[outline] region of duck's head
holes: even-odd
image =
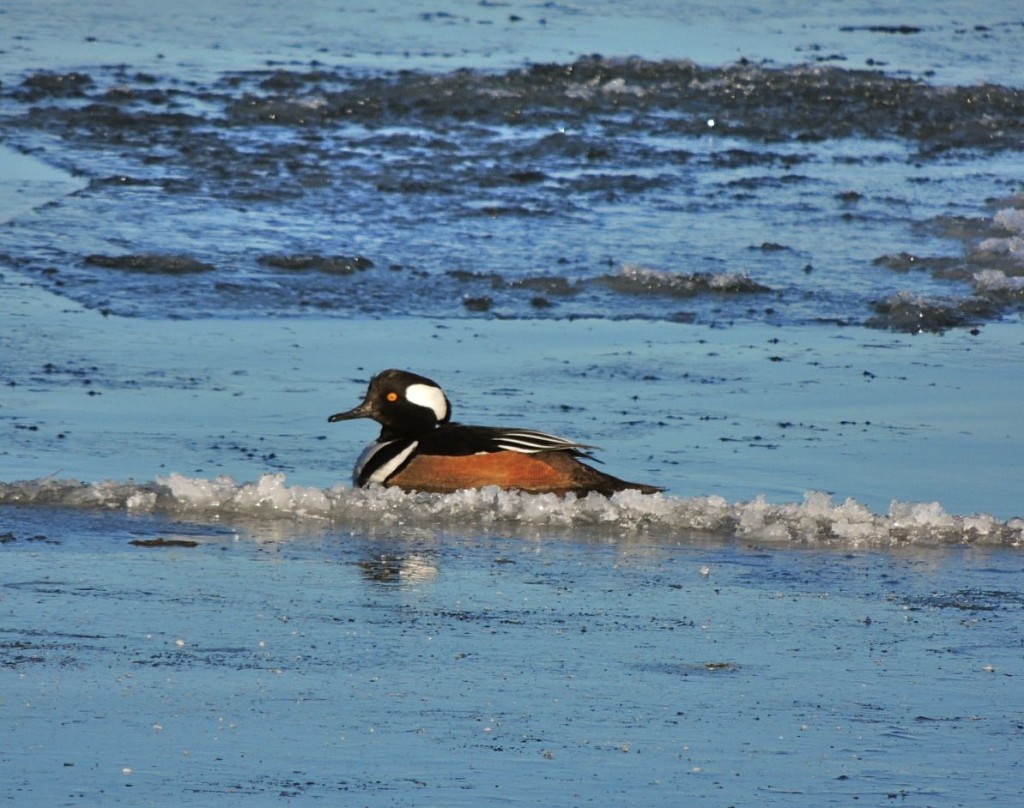
[[[379,373],[371,379],[363,402],[351,410],[331,415],[328,420],[334,422],[363,418],[371,418],[381,424],[385,432],[400,437],[416,437],[450,421],[451,406],[441,387],[435,382],[425,377],[404,370],[390,369]]]

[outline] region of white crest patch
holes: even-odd
[[[449,415],[448,404],[442,390],[438,387],[421,383],[417,383],[409,386],[406,390],[406,398],[409,402],[432,410],[438,422],[444,422]]]

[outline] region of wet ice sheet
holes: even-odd
[[[1020,785],[1020,600],[1017,553],[957,551],[872,554],[764,549],[749,545],[656,544],[640,540],[544,541],[419,530],[372,538],[331,531],[172,524],[155,517],[89,513],[65,518],[58,534],[49,515],[28,511],[18,536],[0,545],[4,572],[1,594],[0,668],[3,690],[0,754],[7,792],[18,802],[127,804],[255,804],[284,799],[355,799],[365,805],[590,802],[677,804],[679,800],[768,805],[882,804],[891,799],[947,804],[1013,801]],[[143,548],[127,542],[157,537],[198,541],[195,548]]]

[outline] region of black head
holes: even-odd
[[[371,380],[363,402],[351,410],[330,416],[328,420],[332,422],[362,418],[372,418],[382,425],[384,432],[399,437],[416,437],[450,421],[451,406],[440,386],[428,378],[406,371],[390,369],[378,374]]]

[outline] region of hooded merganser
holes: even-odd
[[[615,492],[633,488],[647,494],[663,490],[658,487],[621,480],[584,464],[579,458],[594,459],[588,451],[594,447],[535,430],[461,425],[450,421],[451,405],[440,386],[432,380],[410,372],[392,369],[383,371],[371,379],[364,401],[354,409],[329,416],[329,422],[371,417],[383,426],[379,438],[364,450],[354,468],[354,484],[361,487],[376,483],[409,491],[448,492],[491,485],[534,493],[550,492],[562,495],[572,492],[581,495],[593,491],[609,496]]]

